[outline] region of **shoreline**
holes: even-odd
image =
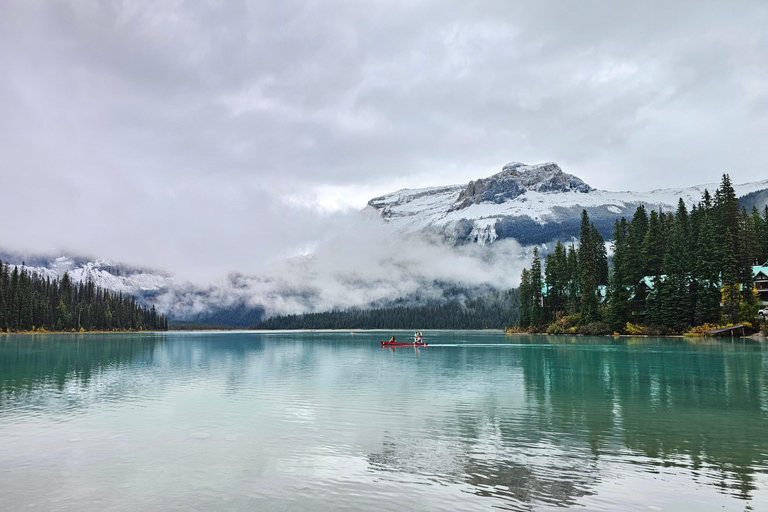
[[[707,338],[707,336],[701,335],[670,334],[662,335],[632,334],[613,334],[589,335],[573,333],[565,334],[535,333],[508,331],[504,333],[508,335],[539,335],[556,337],[561,336],[577,336],[623,338],[651,338],[655,337],[691,339],[700,338]],[[766,337],[762,332],[758,331],[747,336],[733,336],[733,339],[739,338],[750,339],[765,339]],[[731,339],[731,337],[725,336],[711,336],[708,338],[721,339]]]
[[[94,331],[44,331],[43,332],[37,331],[0,331],[0,335],[40,335],[55,334],[59,335],[64,334],[72,335],[79,334],[79,335],[86,334],[122,334],[145,333],[155,333],[176,332],[174,331],[139,330],[141,331],[129,330]]]

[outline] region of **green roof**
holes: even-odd
[[[640,282],[644,284],[651,290],[654,290],[654,286],[655,276],[644,276],[641,280]],[[659,276],[660,280],[663,281],[666,279],[666,275],[663,275]]]
[[[765,278],[768,278],[768,262],[762,265],[752,267],[753,276],[757,277],[759,275],[758,274],[762,273]]]

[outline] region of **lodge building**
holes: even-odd
[[[757,290],[759,303],[763,306],[768,306],[768,261],[762,265],[753,266],[752,271],[754,278],[754,288]],[[654,278],[651,276],[645,276],[641,281],[645,288],[646,294],[653,292],[654,288]],[[659,278],[663,280],[667,277],[663,275]]]
[[[753,266],[752,268],[754,279],[754,286],[758,293],[760,303],[764,306],[768,306],[768,261],[762,265],[758,266]]]

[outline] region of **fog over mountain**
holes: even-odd
[[[609,192],[595,189],[576,176],[567,174],[555,163],[528,165],[517,162],[505,165],[499,173],[464,184],[402,190],[369,200],[369,205],[340,229],[303,255],[283,258],[261,274],[231,273],[225,278],[202,283],[175,276],[173,267],[159,271],[98,259],[54,253],[46,255],[0,254],[0,258],[19,265],[24,260],[29,269],[54,278],[68,272],[75,282],[89,279],[110,290],[134,294],[176,320],[223,323],[245,327],[265,316],[365,307],[434,304],[477,297],[494,290],[516,287],[522,268],[529,265],[532,246],[537,244],[545,255],[556,241],[577,242],[582,208],[588,211],[608,241],[615,218],[632,216],[637,206],[666,211],[674,210],[680,197],[691,207],[700,200],[705,188],[714,193],[718,183],[646,192]],[[768,180],[734,186],[739,195],[750,201],[761,201],[768,191]]]
[[[91,279],[103,287],[136,295],[173,319],[204,320],[227,315],[230,309],[244,309],[266,315],[308,312],[398,304],[409,305],[461,300],[484,294],[494,289],[513,287],[525,262],[521,257],[523,248],[513,240],[502,241],[491,248],[476,246],[452,247],[438,240],[402,234],[364,214],[344,232],[332,238],[308,255],[288,258],[259,276],[231,273],[226,279],[213,281],[206,285],[172,277],[171,272],[141,269],[82,257],[35,257],[28,269],[50,277],[60,276],[67,270],[75,281]],[[19,264],[25,256],[6,252],[4,259]],[[247,313],[241,324],[249,325]]]

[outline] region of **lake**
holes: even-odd
[[[614,338],[509,336],[499,332],[427,331],[428,348],[381,348],[378,344],[393,332],[365,332],[189,333],[0,335],[0,502],[3,510],[85,511],[254,510],[264,511],[551,510],[643,511],[768,510],[768,346],[755,341],[658,338]],[[401,341],[412,338],[412,332],[394,332]]]

